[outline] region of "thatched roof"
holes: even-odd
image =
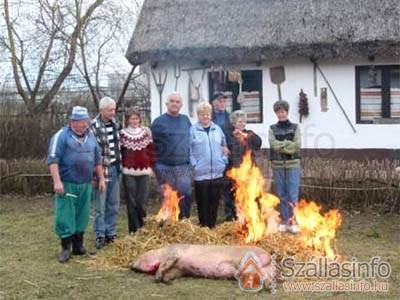
[[[132,64],[164,61],[253,62],[299,56],[320,58],[365,57],[369,55],[391,57],[400,55],[400,0],[394,0],[189,0],[145,0],[140,16],[126,55]]]

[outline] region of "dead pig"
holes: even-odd
[[[252,246],[214,245],[172,244],[161,248],[149,251],[139,256],[130,269],[137,271],[154,274],[156,282],[168,282],[178,277],[189,276],[209,278],[223,278],[227,279],[234,278],[235,274],[240,266],[242,258],[250,252],[254,253],[258,258],[262,272],[267,275],[267,281],[271,280],[274,273],[274,267],[271,263],[270,255],[264,250],[258,247]]]

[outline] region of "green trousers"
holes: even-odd
[[[56,234],[62,239],[70,236],[78,232],[85,232],[89,219],[92,190],[92,183],[79,184],[63,182],[64,188],[64,194],[63,196],[56,194],[54,202],[55,212],[54,226]]]

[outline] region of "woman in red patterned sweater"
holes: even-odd
[[[123,183],[125,191],[127,205],[129,233],[134,232],[143,226],[146,215],[145,207],[149,194],[149,176],[152,172],[152,168],[154,164],[154,147],[151,132],[149,128],[141,126],[141,116],[138,110],[129,109],[126,114],[126,118],[128,126],[120,131],[120,139],[122,159],[122,163]]]

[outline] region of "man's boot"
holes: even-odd
[[[60,263],[67,263],[71,255],[70,250],[71,248],[72,238],[70,235],[69,237],[63,238],[61,240],[62,251],[61,252],[59,255],[58,259]]]
[[[82,255],[86,254],[86,250],[83,245],[84,233],[82,232],[76,232],[72,237],[72,254],[75,255]]]

